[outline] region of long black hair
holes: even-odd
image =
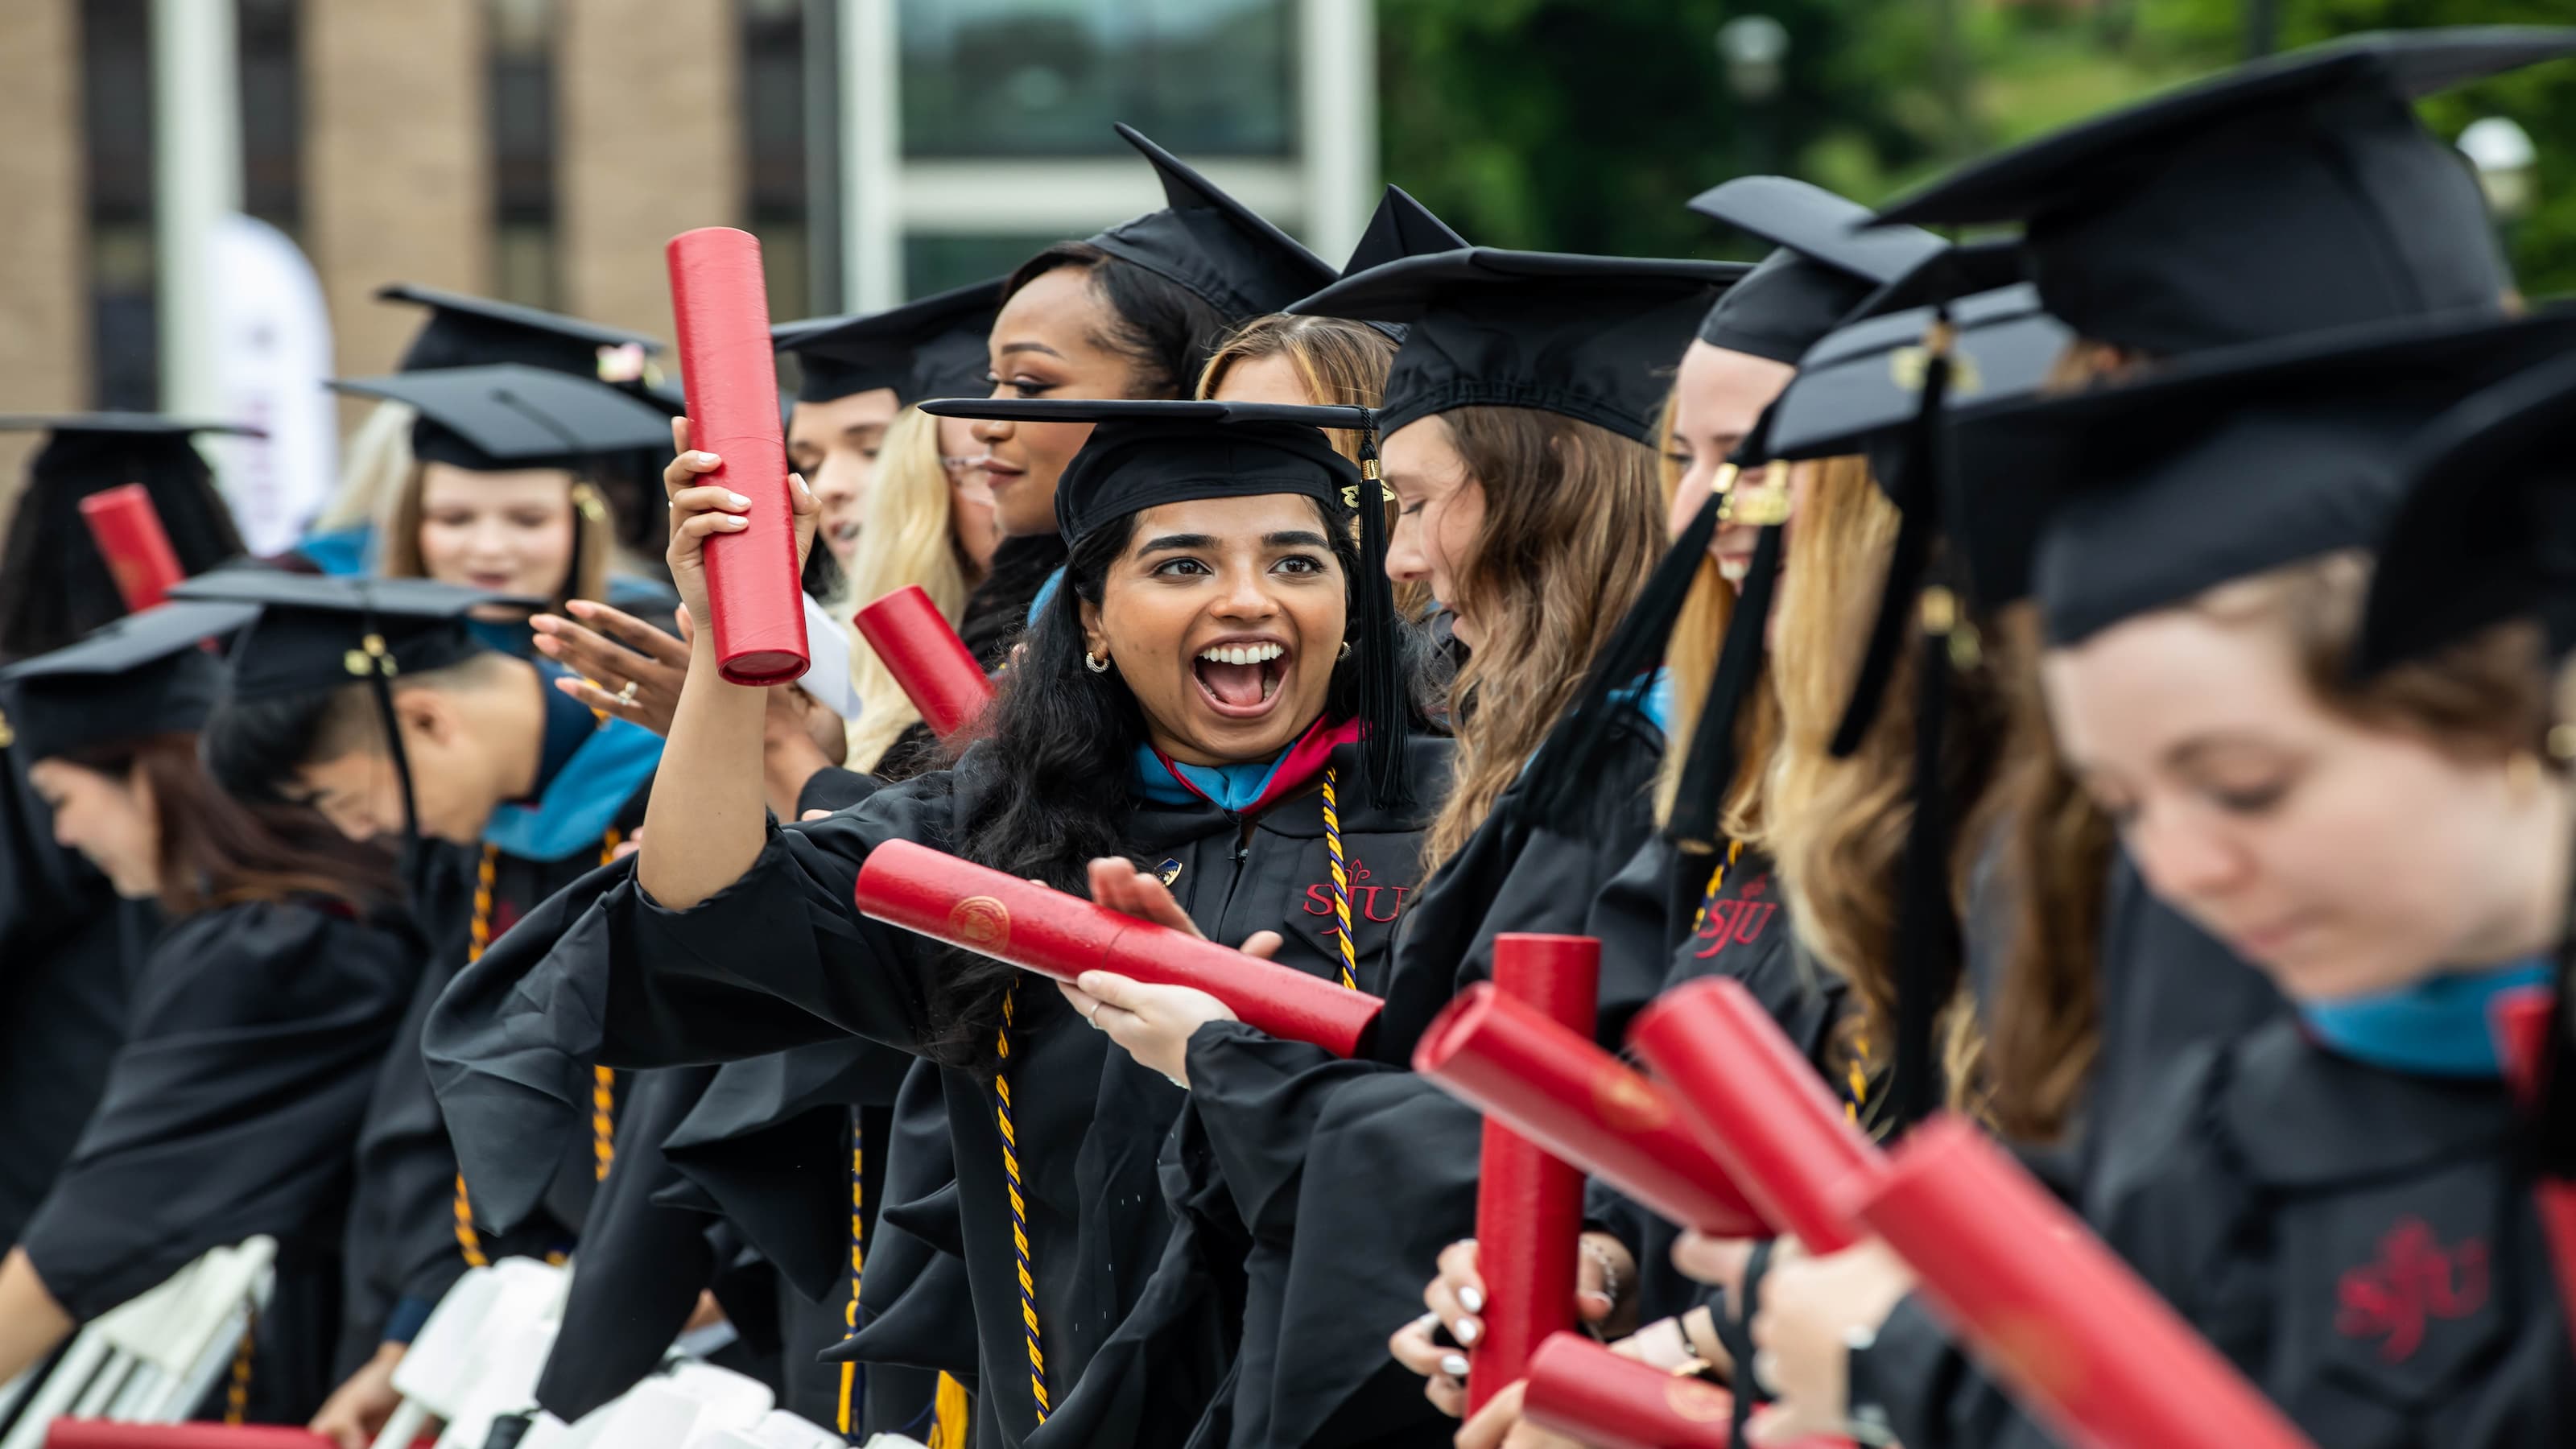
[[[969,804],[953,853],[982,865],[1087,897],[1087,863],[1095,858],[1128,858],[1132,758],[1148,739],[1143,711],[1117,670],[1095,674],[1085,667],[1081,605],[1100,605],[1107,575],[1132,541],[1136,515],[1127,515],[1086,535],[1069,551],[1064,578],[1028,629],[1025,655],[1002,677],[986,734],[957,764],[956,790]],[[932,1056],[946,1065],[989,1071],[1004,996],[1019,974],[1015,968],[981,955],[956,951],[931,1004]],[[1348,514],[1317,501],[1351,598],[1349,617],[1355,618],[1361,559]],[[1356,649],[1334,665],[1324,707],[1325,718],[1350,718],[1358,709],[1360,660]],[[1418,632],[1399,631],[1405,679],[1422,680],[1429,651]],[[1418,684],[1410,724],[1423,722]]]

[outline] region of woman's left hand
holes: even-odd
[[[688,618],[684,607],[678,618],[684,637],[677,637],[607,605],[587,600],[572,600],[565,605],[574,618],[542,613],[531,619],[536,648],[551,660],[573,670],[579,678],[557,680],[554,687],[586,705],[667,736],[689,663]]]
[[[1456,1449],[1587,1449],[1583,1442],[1542,1428],[1523,1417],[1525,1380],[1505,1386],[1463,1424],[1453,1440]]]
[[[1207,1022],[1237,1019],[1232,1011],[1214,997],[1191,988],[1146,985],[1112,972],[1085,972],[1076,984],[1058,986],[1073,1007],[1143,1064],[1187,1089],[1185,1054],[1190,1035]],[[1204,934],[1161,881],[1122,859],[1102,858],[1089,862],[1090,891],[1096,904],[1204,939]],[[1247,955],[1268,960],[1281,946],[1283,937],[1276,931],[1261,931],[1248,938],[1240,948]]]
[[[1777,1398],[1754,1419],[1747,1436],[1752,1445],[1788,1445],[1810,1435],[1845,1435],[1849,1418],[1849,1356],[1854,1338],[1873,1335],[1899,1300],[1912,1290],[1915,1280],[1911,1269],[1880,1241],[1873,1240],[1835,1255],[1776,1262],[1763,1280],[1760,1305],[1749,1330],[1759,1354],[1755,1375]]]

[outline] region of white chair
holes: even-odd
[[[452,1421],[466,1411],[478,1385],[486,1379],[524,1369],[530,1375],[528,1398],[533,1392],[533,1374],[545,1358],[543,1346],[533,1356],[533,1366],[504,1364],[500,1357],[523,1343],[527,1330],[554,1322],[559,1316],[566,1277],[562,1269],[531,1259],[509,1258],[487,1268],[470,1269],[442,1298],[397,1367],[392,1382],[403,1400],[374,1441],[374,1449],[407,1449],[432,1417]]]
[[[260,1236],[237,1246],[212,1250],[162,1284],[91,1322],[81,1330],[52,1372],[26,1395],[25,1408],[0,1444],[0,1449],[37,1449],[57,1417],[94,1417],[146,1423],[176,1423],[206,1397],[234,1358],[241,1337],[273,1288],[276,1244]]]
[[[751,1429],[771,1411],[775,1399],[767,1386],[745,1376],[712,1365],[683,1361],[665,1375],[644,1379],[611,1406],[583,1420],[602,1419],[593,1442],[618,1449],[687,1449],[699,1434],[720,1429]]]
[[[687,1444],[684,1449],[844,1449],[845,1441],[840,1435],[783,1410],[773,1410],[749,1428],[711,1427],[701,1429]],[[880,1443],[880,1449],[893,1449],[892,1445]]]
[[[493,1421],[503,1415],[532,1410],[537,1382],[555,1338],[558,1324],[547,1321],[521,1324],[511,1332],[488,1340],[495,1351],[485,1356],[481,1371],[457,1408],[446,1416],[446,1428],[437,1442],[437,1449],[481,1449],[488,1439]]]

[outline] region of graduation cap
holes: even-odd
[[[1691,199],[1690,210],[1777,244],[1778,249],[1717,300],[1700,326],[1699,339],[1713,346],[1785,363],[1796,363],[1824,334],[1887,286],[1918,271],[1925,261],[1949,247],[1941,238],[1915,227],[1870,228],[1869,209],[1806,182],[1778,176],[1747,176],[1728,181]]]
[[[2400,497],[2397,461],[2415,433],[2474,391],[2576,346],[2576,308],[2524,318],[2414,318],[2331,334],[2278,340],[2175,363],[2133,381],[2063,397],[1979,407],[1958,415],[1952,426],[1968,505],[1965,524],[1980,563],[2027,581],[2052,644],[2074,643],[2135,614],[2174,605],[2219,584],[2382,538]]]
[[[217,658],[199,647],[202,641],[237,629],[257,612],[256,606],[221,603],[169,603],[112,622],[77,643],[0,669],[0,686],[8,691],[8,725],[15,747],[26,760],[69,754],[99,745],[163,733],[195,731],[203,725],[220,691],[224,671]]]
[[[1953,226],[2019,221],[2046,307],[2087,336],[2158,356],[2456,308],[2496,308],[2512,284],[2477,184],[2461,157],[2424,130],[2408,104],[2420,96],[2576,51],[2576,28],[2464,27],[2364,35],[2255,62],[2047,136],[1961,170],[1881,212],[1881,221]]]
[[[802,373],[797,402],[825,402],[879,389],[893,389],[901,406],[927,398],[960,396],[986,390],[989,333],[1000,306],[1002,279],[996,278],[943,292],[878,313],[787,323],[771,328],[776,349],[797,356]]]
[[[1059,529],[1072,545],[1110,522],[1156,506],[1188,500],[1296,494],[1357,515],[1361,559],[1350,626],[1359,687],[1363,764],[1372,798],[1383,805],[1410,800],[1405,751],[1407,698],[1395,607],[1385,569],[1386,527],[1375,445],[1379,424],[1371,408],[1181,400],[934,399],[919,406],[934,416],[1094,424],[1093,431],[1064,469],[1055,495]],[[1356,429],[1361,439],[1357,466],[1334,450],[1323,429]]]
[[[503,364],[530,366],[593,381],[626,381],[607,367],[608,354],[634,347],[649,356],[662,350],[662,344],[649,334],[603,325],[527,306],[406,283],[392,283],[377,290],[377,300],[425,305],[431,314],[397,363],[402,373]]]
[[[553,467],[577,472],[602,455],[668,445],[671,424],[659,411],[615,387],[524,364],[499,364],[330,381],[336,391],[405,403],[419,412],[411,440],[415,457],[480,472]]]
[[[229,789],[246,796],[265,790],[306,761],[272,757],[247,730],[228,730],[226,717],[238,705],[268,702],[320,705],[339,688],[363,683],[372,694],[404,799],[406,839],[418,834],[411,772],[392,704],[390,680],[458,664],[487,650],[468,628],[472,609],[495,602],[537,609],[544,601],[505,596],[427,579],[302,575],[245,566],[188,579],[171,591],[176,599],[256,606],[258,614],[231,650],[229,684],[223,707],[213,718],[206,752],[213,774]]]
[[[1467,248],[1471,243],[1400,187],[1387,183],[1380,202],[1341,271],[1346,277],[1405,258]]]
[[[1288,308],[1299,313],[1411,324],[1390,370],[1378,425],[1391,432],[1422,417],[1460,407],[1487,405],[1542,409],[1589,422],[1641,441],[1651,441],[1674,367],[1713,298],[1751,269],[1740,263],[1615,258],[1472,247],[1399,260],[1341,280]]]
[[[2414,438],[2397,469],[2405,497],[2380,546],[2355,655],[2355,671],[2366,677],[2517,617],[2537,616],[2545,623],[2553,662],[2576,648],[2576,476],[2567,460],[2576,455],[2576,354],[2548,360],[2466,398]]]
[[[1332,282],[1336,273],[1311,251],[1130,126],[1116,124],[1116,133],[1145,156],[1158,173],[1168,204],[1090,237],[1091,243],[1111,255],[1165,278],[1202,299],[1232,323],[1283,310],[1288,303]]]

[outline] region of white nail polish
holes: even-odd
[[[1441,1372],[1451,1377],[1462,1379],[1469,1373],[1469,1362],[1461,1355],[1452,1354],[1444,1357],[1439,1364]]]
[[[1486,1303],[1480,1290],[1472,1286],[1463,1286],[1458,1291],[1457,1296],[1461,1304],[1471,1312],[1481,1313]]]
[[[1479,1334],[1480,1326],[1474,1319],[1460,1318],[1453,1326],[1453,1336],[1464,1346],[1472,1346]]]

